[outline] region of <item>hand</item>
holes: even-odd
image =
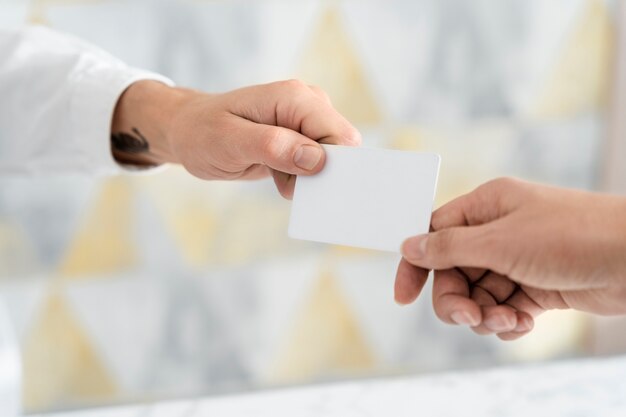
[[[309,86],[299,81],[292,80],[244,88],[223,94],[207,94],[187,89],[173,88],[154,81],[140,81],[130,86],[118,101],[112,126],[112,146],[115,157],[122,163],[155,165],[167,162],[181,163],[191,174],[204,179],[256,179],[272,174],[279,191],[285,198],[291,198],[294,186],[293,175],[309,175],[319,172],[324,165],[325,157],[321,143],[348,145],[360,145],[361,137],[357,130],[333,108],[327,95],[316,87]]]
[[[431,234],[406,239],[402,248],[403,258],[399,266],[395,286],[395,298],[400,303],[411,303],[419,294],[427,278],[428,270],[434,269],[433,304],[437,316],[446,323],[468,325],[478,334],[497,334],[502,340],[513,340],[529,332],[534,324],[533,318],[547,310],[571,308],[599,314],[626,314],[626,198],[550,187],[509,179],[499,179],[483,185],[474,191],[445,205],[433,213]]]

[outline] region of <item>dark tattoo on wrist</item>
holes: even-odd
[[[147,140],[136,127],[131,128],[133,134],[124,132],[111,133],[111,143],[113,154],[116,160],[123,164],[149,166],[154,166],[155,164],[149,161],[150,148],[148,140]]]
[[[111,142],[114,150],[125,153],[134,154],[149,153],[149,144],[145,137],[141,134],[137,128],[133,127],[132,131],[135,135],[123,132],[113,133],[111,135]]]

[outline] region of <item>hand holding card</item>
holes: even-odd
[[[325,168],[315,176],[297,177],[289,228],[289,236],[293,238],[387,251],[398,252],[403,241],[407,237],[428,232],[440,163],[440,158],[438,154],[367,148],[358,148],[323,144],[326,154]]]

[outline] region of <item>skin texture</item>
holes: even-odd
[[[358,131],[334,109],[327,95],[318,88],[296,80],[290,80],[263,85],[248,87],[221,94],[208,94],[188,89],[173,88],[154,81],[142,81],[132,84],[119,99],[114,114],[111,131],[113,154],[120,163],[151,166],[168,162],[181,164],[194,176],[209,180],[257,179],[272,175],[279,192],[286,198],[292,198],[295,175],[313,175],[324,167],[325,156],[320,143],[358,146],[362,141]],[[147,150],[142,141],[148,141]]]
[[[546,186],[505,178],[489,182],[441,207],[432,214],[432,233],[407,239],[402,246],[403,257],[398,268],[395,286],[395,299],[401,304],[407,304],[415,300],[421,291],[430,270],[434,270],[433,305],[437,316],[446,323],[468,325],[478,334],[495,334],[503,340],[514,340],[532,331],[535,317],[547,310],[570,308],[603,315],[626,314],[626,198]]]

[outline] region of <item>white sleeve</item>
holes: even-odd
[[[78,39],[42,27],[32,26],[16,31],[0,30],[0,175],[21,174],[82,173],[93,175],[106,175],[118,173],[123,169],[113,158],[110,147],[110,127],[115,104],[122,93],[133,82],[144,79],[154,79],[172,86],[169,79],[153,73],[132,68],[100,49]]]

